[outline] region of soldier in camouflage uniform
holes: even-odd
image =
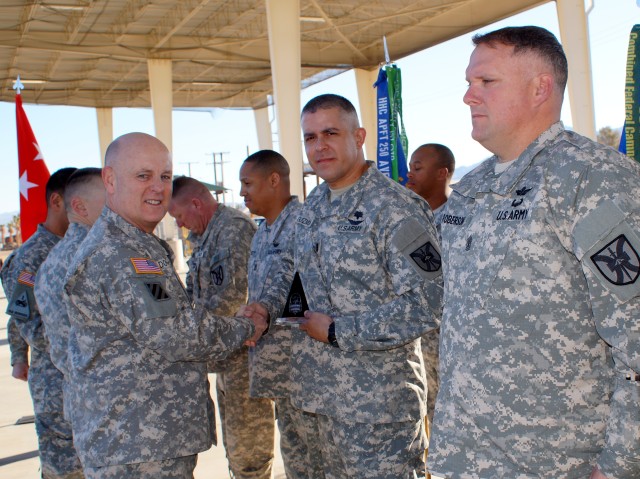
[[[359,125],[354,107],[348,100],[336,95],[322,95],[310,101],[303,110],[301,120],[307,157],[315,172],[326,181],[309,195],[296,221],[295,238],[295,267],[300,276],[309,306],[303,325],[292,330],[291,402],[314,420],[319,436],[306,445],[320,449],[326,478],[410,478],[424,474],[424,450],[426,443],[423,419],[426,414],[426,379],[421,357],[420,336],[439,324],[442,291],[439,248],[431,210],[419,196],[387,178],[365,159],[362,148],[366,133]],[[266,304],[272,317],[277,313],[273,304]]]
[[[187,279],[193,300],[201,304],[216,315],[232,316],[246,303],[248,286],[247,271],[251,242],[256,229],[255,223],[246,215],[236,209],[218,203],[202,183],[188,176],[174,179],[172,199],[168,211],[176,219],[178,226],[187,228],[198,238],[190,259]],[[270,479],[272,470],[274,431],[273,404],[267,399],[249,398],[248,348],[243,346],[224,361],[210,361],[208,371],[217,373],[216,384],[218,405],[221,421],[223,440],[230,468],[236,479]]]
[[[11,356],[10,363],[12,367],[12,377],[24,381],[28,381],[29,359],[29,348],[28,344],[20,335],[14,322],[9,320],[7,333]],[[10,254],[3,263],[0,272],[0,276],[6,299],[10,298],[9,292],[13,290],[12,279],[13,275],[11,272],[12,262],[19,248]]]
[[[68,350],[71,383],[73,388],[71,412],[75,444],[83,464],[85,475],[90,478],[192,478],[197,453],[210,447],[213,439],[213,406],[208,391],[206,360],[224,357],[241,346],[245,340],[259,336],[266,327],[265,317],[253,314],[250,319],[217,317],[200,304],[192,304],[172,265],[173,255],[168,245],[151,233],[166,213],[171,196],[172,164],[170,152],[158,139],[142,133],[131,133],[114,140],[107,150],[103,178],[107,192],[107,205],[78,250],[69,268],[63,294],[71,327]]]
[[[430,143],[422,145],[415,150],[411,156],[406,186],[427,201],[434,214],[436,227],[439,231],[442,211],[450,191],[449,185],[455,170],[455,157],[449,148],[440,144]],[[421,344],[428,385],[427,410],[430,424],[433,420],[436,398],[439,387],[438,371],[439,367],[439,327],[429,332],[422,337]]]
[[[66,182],[64,202],[70,224],[63,239],[55,245],[38,270],[34,292],[49,344],[49,353],[52,363],[64,375],[63,388],[64,409],[67,420],[69,408],[67,405],[71,389],[68,382],[69,368],[67,361],[67,345],[70,326],[62,296],[62,290],[67,269],[80,244],[100,214],[105,203],[105,191],[101,176],[101,168],[84,168],[75,171]]]
[[[66,181],[76,168],[64,168],[54,173],[47,182],[46,190],[47,214],[45,222],[39,225],[35,233],[24,243],[10,263],[10,269],[7,274],[7,292],[8,304],[7,313],[10,317],[8,330],[14,328],[31,349],[31,363],[28,376],[28,381],[34,407],[36,432],[38,437],[42,474],[43,478],[71,478],[82,477],[81,466],[74,449],[70,424],[63,417],[63,376],[51,361],[49,354],[49,346],[39,310],[36,303],[33,290],[35,279],[41,265],[53,247],[65,233],[69,224],[64,206],[64,189]]]
[[[443,213],[442,230],[445,294],[440,353],[441,382],[436,408],[428,466],[432,474],[449,478],[640,478],[640,277],[640,198],[640,167],[627,157],[564,128],[559,120],[568,67],[562,47],[551,33],[538,27],[506,28],[477,37],[467,72],[469,87],[464,99],[471,109],[474,138],[495,154],[456,184]]]
[[[290,194],[289,165],[283,156],[273,150],[261,150],[247,158],[240,169],[241,195],[250,211],[265,218],[253,239],[249,264],[249,302],[272,303],[280,314],[284,307],[293,277],[293,250],[295,221],[301,207],[297,197]],[[304,428],[309,425],[302,411],[293,407],[289,396],[291,388],[290,375],[291,327],[276,325],[272,322],[268,331],[249,352],[250,393],[252,397],[269,398],[275,402],[280,438],[280,449],[288,479],[322,478],[322,462],[318,447],[308,449],[304,438],[308,435]]]

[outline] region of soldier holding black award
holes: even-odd
[[[291,382],[291,402],[314,425],[306,439],[308,447],[320,450],[324,472],[327,477],[410,478],[424,475],[424,450],[426,443],[423,418],[426,414],[426,379],[421,359],[420,336],[439,324],[442,292],[439,246],[431,212],[427,204],[412,192],[385,177],[372,165],[365,161],[362,148],[366,133],[360,126],[353,105],[345,98],[335,95],[322,95],[313,99],[304,107],[301,119],[307,156],[315,172],[326,181],[309,195],[296,221],[295,238],[295,269],[299,275],[309,308],[301,325],[292,327]],[[265,303],[272,319],[282,315],[276,305]]]

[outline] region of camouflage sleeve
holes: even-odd
[[[135,274],[125,261],[112,261],[105,272],[104,263],[95,258],[89,258],[90,263],[96,261],[101,264],[93,264],[90,268],[83,264],[68,279],[65,290],[68,300],[85,315],[108,315],[121,322],[137,342],[165,357],[168,361],[201,361],[211,359],[223,359],[240,347],[254,332],[253,322],[244,318],[230,318],[213,315],[204,307],[191,305],[181,284],[174,274]],[[102,272],[99,278],[90,278],[85,270]],[[106,304],[107,312],[103,311]]]
[[[572,232],[575,255],[581,263],[589,288],[596,331],[610,347],[615,366],[616,384],[610,405],[611,411],[607,427],[607,441],[598,461],[601,472],[612,478],[640,478],[640,337],[640,210],[640,201],[636,195],[640,187],[640,177],[636,171],[606,171],[611,165],[604,164],[602,170],[590,172],[577,207],[577,220]],[[634,192],[628,196],[627,191]]]
[[[28,354],[29,346],[19,333],[14,321],[10,316],[7,326],[7,337],[11,354],[11,366],[17,363],[28,363]],[[0,272],[0,277],[5,296],[9,301],[13,288],[13,282],[11,276],[11,266],[17,250],[14,250],[5,261]]]
[[[35,298],[34,291],[33,281],[27,280],[23,283],[18,281],[8,302],[7,313],[11,316],[20,335],[27,343],[31,347],[43,351],[48,351],[48,341],[45,334],[41,316],[39,312]],[[26,270],[20,273],[22,277],[26,272]]]
[[[439,326],[442,308],[442,273],[439,244],[436,238],[436,232],[432,222],[425,218],[424,223],[413,217],[409,216],[387,231],[383,228],[378,251],[383,251],[383,259],[390,278],[393,298],[381,306],[359,314],[334,318],[336,337],[341,349],[348,351],[359,350],[382,350],[394,348],[407,343],[421,336],[427,331]]]
[[[28,351],[29,347],[25,340],[21,336],[15,323],[14,319],[10,317],[7,326],[7,333],[11,356],[11,366],[12,366],[18,363],[23,363],[28,364]]]
[[[241,219],[234,219],[231,224],[233,225],[231,231],[219,236],[216,250],[224,252],[217,262],[215,257],[211,266],[211,271],[215,274],[216,267],[221,266],[230,277],[226,280],[222,280],[220,286],[215,287],[215,293],[204,299],[207,307],[220,314],[226,314],[233,315],[247,301],[248,279],[248,264],[252,241],[255,231],[255,227],[252,222]]]

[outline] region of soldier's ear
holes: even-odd
[[[280,175],[276,172],[272,172],[270,175],[269,179],[269,183],[271,186],[272,187],[276,187],[280,182]]]
[[[73,212],[81,216],[86,218],[88,215],[88,213],[85,205],[81,198],[77,197],[73,197],[70,202]]]
[[[105,166],[102,171],[102,176],[105,187],[108,193],[113,194],[115,191],[115,176],[113,168],[109,166]]]

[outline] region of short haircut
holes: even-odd
[[[429,148],[433,150],[435,154],[439,167],[447,167],[450,177],[454,173],[455,169],[455,158],[451,150],[446,146],[441,144],[433,143],[428,143],[420,146],[416,149],[416,151]]]
[[[496,43],[514,47],[514,55],[531,52],[537,55],[551,66],[553,70],[555,78],[555,82],[563,93],[567,82],[568,74],[568,66],[566,57],[561,44],[553,34],[547,30],[543,28],[535,26],[524,26],[522,27],[508,27],[484,34],[477,34],[472,39],[474,45],[477,46],[483,44],[494,47]]]
[[[301,117],[308,113],[315,113],[320,109],[326,109],[337,108],[341,110],[354,118],[358,126],[359,124],[358,115],[352,103],[347,99],[339,95],[333,94],[323,94],[313,98],[306,104],[302,110]]]
[[[249,163],[251,164],[264,175],[269,175],[275,171],[282,178],[288,178],[290,173],[290,168],[288,163],[282,155],[276,151],[265,149],[266,150],[261,150],[252,154],[245,159],[244,164]]]
[[[69,212],[71,208],[71,199],[94,180],[99,179],[101,180],[102,168],[88,167],[79,169],[72,173],[68,179],[65,186],[64,197],[65,207]]]
[[[201,182],[191,177],[185,176],[179,176],[173,179],[173,184],[172,199],[176,199],[190,194],[194,197],[211,196],[211,194],[207,187]]]
[[[77,169],[73,167],[68,167],[66,168],[62,168],[58,170],[52,174],[47,182],[46,187],[46,201],[48,206],[52,194],[57,193],[64,198],[65,187],[68,179]]]

